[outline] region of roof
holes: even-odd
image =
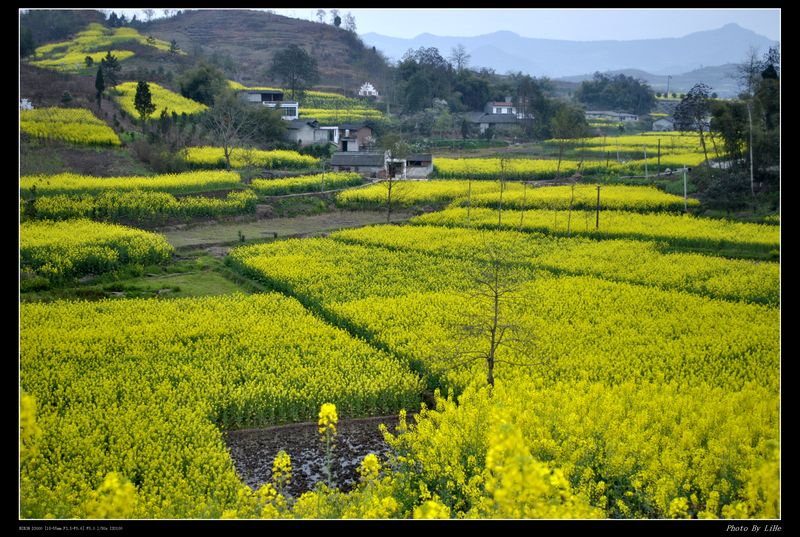
[[[314,129],[319,128],[319,124],[316,120],[298,119],[287,121],[287,129],[296,130],[302,129],[307,126]]]
[[[330,163],[333,166],[363,166],[384,167],[384,153],[354,152],[337,152],[332,155]]]
[[[343,129],[356,130],[362,128],[372,128],[362,123],[344,123],[338,126],[340,127],[338,128]]]
[[[637,116],[637,114],[629,113],[625,112],[603,111],[587,111],[584,113],[589,114],[596,114],[612,116],[617,116],[617,117],[625,115],[626,116]]]
[[[431,161],[432,163],[432,154],[428,153],[426,154],[411,154],[405,157],[406,162],[407,161]]]
[[[488,104],[495,106],[513,106],[513,102],[503,101],[490,101]]]
[[[467,121],[474,123],[503,124],[508,124],[517,123],[518,120],[515,114],[498,114],[476,113],[468,113],[466,116]]]

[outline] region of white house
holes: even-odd
[[[289,141],[305,146],[317,144],[323,144],[332,143],[338,145],[339,139],[339,129],[335,126],[320,126],[316,120],[305,120],[295,119],[288,123],[284,136]]]
[[[284,101],[284,92],[280,90],[241,90],[239,93],[240,97],[248,103],[259,104],[273,108],[280,108],[282,113],[282,119],[289,121],[299,119],[299,103],[295,101]]]
[[[379,97],[379,93],[370,82],[365,82],[360,88],[357,95],[364,97],[375,97],[375,98]]]
[[[516,116],[517,111],[510,99],[505,100],[507,101],[491,101],[486,103],[484,110],[485,114],[511,114]]]

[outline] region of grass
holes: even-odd
[[[172,298],[229,294],[236,292],[248,293],[262,290],[260,287],[231,272],[222,262],[220,258],[211,256],[201,249],[182,253],[182,257],[175,260],[163,267],[157,266],[140,267],[86,279],[76,284],[20,293],[20,302],[64,300],[94,300],[120,298],[142,298],[151,297]]]
[[[161,232],[174,247],[183,249],[212,244],[225,245],[237,245],[242,243],[239,236],[240,231],[245,239],[245,243],[259,242],[292,236],[320,234],[344,228],[358,227],[386,222],[386,213],[382,211],[336,211],[312,215],[297,216],[292,218],[269,218],[251,222],[230,222],[209,224],[174,230],[166,230]],[[409,212],[393,212],[392,221],[397,222],[405,221],[412,216]]]

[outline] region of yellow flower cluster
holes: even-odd
[[[420,378],[393,357],[317,319],[295,300],[276,294],[240,295],[166,300],[127,300],[22,304],[20,312],[20,387],[38,400],[37,421],[43,432],[36,439],[36,452],[22,470],[21,479],[32,486],[21,489],[21,513],[25,519],[51,513],[58,517],[86,517],[85,504],[110,472],[116,472],[135,486],[138,496],[132,518],[193,518],[220,517],[226,511],[236,510],[243,487],[224,444],[221,430],[308,420],[316,416],[322,403],[330,402],[350,416],[384,414],[419,405]]]
[[[336,426],[338,422],[338,418],[335,404],[325,403],[321,407],[318,417],[318,425],[319,433],[325,437],[332,435],[336,436]]]
[[[183,194],[239,188],[242,184],[239,176],[236,172],[216,171],[195,171],[186,173],[166,174],[152,176],[96,177],[70,173],[47,175],[24,176],[20,178],[20,191],[23,198],[28,199],[37,196],[49,196],[61,194],[69,195],[90,194],[96,195],[108,191],[131,191],[135,190],[167,192],[174,194]]]
[[[270,151],[251,149],[243,149],[237,148],[230,154],[231,166],[237,168],[248,166],[256,166],[273,169],[299,169],[319,166],[319,159],[309,155],[302,155],[296,151],[282,150],[274,150]],[[191,166],[203,168],[225,168],[224,148],[220,147],[202,146],[204,147],[187,147],[187,161]]]
[[[499,189],[499,183],[484,181],[473,181],[471,185],[465,180],[435,180],[421,181],[397,180],[393,182],[391,195],[393,205],[406,206],[447,203],[458,198],[466,198],[469,191],[474,196],[483,193],[487,194]],[[340,193],[336,196],[337,204],[343,207],[354,208],[372,209],[386,206],[388,194],[387,184],[385,182]]]
[[[522,233],[429,229],[423,231],[390,226],[336,233],[332,238],[298,240],[235,249],[232,264],[322,309],[330,318],[414,363],[446,385],[465,390],[458,402],[439,400],[436,411],[422,411],[414,424],[392,442],[391,485],[401,516],[481,516],[668,518],[672,516],[705,517],[758,517],[777,512],[779,494],[773,445],[779,434],[779,343],[775,264],[752,270],[749,282],[763,274],[771,282],[755,294],[769,306],[715,299],[748,296],[738,272],[748,272],[747,262],[659,253],[657,243],[644,243],[629,259],[620,254],[635,244],[628,240],[595,245],[584,239],[547,239]],[[482,341],[459,337],[460,320],[481,316],[473,281],[488,242],[506,248],[518,285],[516,302],[505,313],[505,321],[535,336],[532,356],[508,347],[498,350],[493,395],[468,387],[485,378],[485,364],[459,371],[442,365],[442,353],[458,339],[477,349]],[[696,274],[702,279],[704,260],[708,262],[707,284],[722,291],[687,293],[680,286]],[[305,513],[339,513],[328,502]],[[539,265],[568,268],[551,274],[537,269]],[[583,270],[593,276],[566,275]],[[639,256],[645,268],[636,273]]]
[[[318,174],[276,179],[256,179],[251,181],[251,187],[257,194],[267,196],[283,195],[285,194],[338,189],[343,187],[361,184],[364,180],[361,174],[353,172],[332,172],[332,173]]]
[[[157,118],[165,108],[168,114],[174,112],[179,115],[184,114],[190,115],[206,111],[208,107],[203,104],[187,98],[165,88],[154,82],[148,82],[151,94],[152,102],[156,109],[151,118]],[[119,84],[112,91],[112,96],[126,112],[135,118],[139,118],[139,113],[136,109],[134,101],[138,83],[133,81]]]
[[[100,223],[87,220],[70,220],[61,222],[26,222],[20,225],[20,265],[23,270],[34,271],[48,278],[59,279],[90,273],[97,274],[115,269],[128,264],[150,264],[163,263],[171,257],[173,249],[162,235],[118,225]]]
[[[185,196],[178,198],[166,192],[133,190],[131,191],[107,191],[94,196],[90,194],[74,196],[61,195],[38,197],[33,204],[36,218],[54,220],[61,220],[73,218],[89,218],[101,220],[135,220],[141,222],[159,223],[172,219],[212,218],[256,212],[257,195],[250,190],[230,192],[225,198],[198,196]]]
[[[509,263],[522,263],[558,274],[589,275],[614,281],[643,284],[668,289],[705,295],[710,297],[778,305],[780,293],[780,268],[778,263],[729,259],[715,256],[676,252],[662,253],[658,243],[623,239],[596,240],[574,237],[558,237],[507,230],[484,230],[465,228],[449,228],[421,225],[403,227],[400,234],[396,226],[379,225],[361,228],[340,230],[329,235],[332,239],[350,244],[426,253],[466,260],[488,259],[487,244],[502,248],[507,254]]]
[[[80,145],[115,146],[121,145],[120,139],[112,129],[89,110],[81,108],[60,108],[53,107],[20,111],[20,130],[35,138],[46,140],[59,140]]]
[[[780,232],[778,226],[764,224],[744,223],[727,220],[661,213],[637,213],[626,211],[599,211],[599,228],[596,229],[597,217],[595,211],[573,211],[570,217],[566,211],[529,210],[525,211],[502,210],[500,228],[565,235],[569,224],[572,234],[596,238],[624,238],[663,241],[674,246],[716,249],[721,247],[734,246],[742,250],[765,253],[779,248]],[[467,208],[452,208],[412,218],[411,222],[417,224],[467,227]],[[484,208],[473,208],[469,214],[471,226],[490,229],[498,228],[498,211]]]
[[[115,49],[116,46],[128,43],[135,43],[145,46],[150,46],[162,51],[169,51],[170,43],[140,34],[136,29],[129,27],[109,28],[97,23],[90,23],[85,30],[80,32],[71,40],[43,45],[36,48],[34,58],[31,63],[38,66],[69,72],[79,72],[87,70],[85,63],[85,56],[91,56],[95,63],[99,63],[109,49],[120,61],[135,55],[132,51]],[[186,55],[182,50],[178,53]]]

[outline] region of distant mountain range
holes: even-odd
[[[666,89],[666,76],[671,74],[670,92],[674,83],[684,86],[676,79],[713,65],[715,70],[742,61],[751,46],[762,52],[777,42],[734,24],[728,24],[718,29],[692,33],[680,38],[667,38],[621,41],[571,41],[522,37],[511,31],[501,31],[474,37],[460,37],[440,36],[425,33],[411,39],[390,37],[375,33],[365,33],[360,36],[366,45],[375,47],[394,60],[398,60],[410,48],[437,47],[445,58],[456,45],[462,44],[471,56],[469,64],[473,67],[488,67],[501,74],[520,71],[536,76],[546,76],[552,78],[571,77],[589,77],[595,72],[640,70],[645,81],[662,77]],[[715,82],[720,83],[723,79],[714,75]]]

